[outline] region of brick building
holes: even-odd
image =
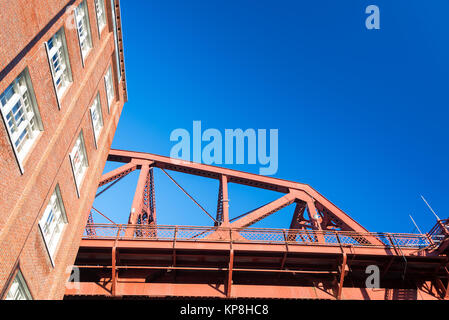
[[[0,127],[0,299],[62,299],[73,262],[77,253],[80,240],[123,106],[127,99],[121,29],[119,0],[11,0],[0,2],[0,107],[2,118]]]

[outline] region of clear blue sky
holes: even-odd
[[[192,130],[192,121],[201,119],[203,128],[230,129],[279,129],[279,169],[275,177],[308,183],[371,231],[412,232],[414,228],[409,218],[411,213],[423,232],[428,231],[435,221],[420,197],[422,193],[441,217],[447,218],[449,210],[449,160],[448,139],[449,49],[448,0],[423,1],[397,0],[354,1],[216,0],[164,0],[136,1],[121,1],[126,71],[129,99],[125,106],[111,147],[168,155],[174,143],[169,140],[170,132],[178,127]],[[161,172],[156,172],[157,215],[159,224],[210,225],[211,221]],[[118,222],[127,222],[137,177],[134,172],[97,199],[94,206]],[[218,182],[174,173],[174,177],[212,214],[216,211]],[[278,194],[230,185],[230,211],[232,217],[276,198]],[[289,227],[293,207],[281,211],[258,223],[253,227]],[[365,9],[370,3],[380,7],[380,30],[366,30],[365,25]],[[228,165],[234,169],[258,173],[259,165]],[[116,166],[107,164],[106,171]]]

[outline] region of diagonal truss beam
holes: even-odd
[[[125,165],[103,176],[100,183],[106,183],[118,178],[131,171],[150,163],[152,167],[159,168],[171,178],[215,223],[215,228],[226,226],[241,228],[249,226],[296,201],[304,201],[308,215],[308,220],[303,222],[303,226],[316,230],[338,230],[353,231],[359,233],[368,233],[366,229],[309,185],[240,171],[171,158],[153,154],[111,149],[107,160],[125,163]],[[225,224],[229,219],[229,213],[227,187],[229,182],[280,192],[286,195],[270,203],[252,211],[231,223]],[[203,208],[177,183],[167,174],[165,170],[175,171],[220,180],[219,198],[217,208],[217,220],[213,217]],[[370,244],[383,245],[377,238],[366,239]],[[131,211],[129,223],[137,223],[136,218]],[[141,188],[140,177],[138,188]],[[140,192],[136,192],[136,198]]]
[[[280,198],[269,203],[253,211],[249,214],[237,220],[229,225],[233,228],[242,228],[247,227],[278,211],[283,208],[289,205],[295,201],[295,194],[289,193]]]
[[[137,169],[137,164],[133,163],[128,163],[107,173],[103,175],[100,179],[98,187],[99,186],[100,187],[117,179],[121,178],[125,176],[131,172]]]
[[[287,236],[287,240],[290,241],[296,241],[296,240],[298,233],[296,230],[302,230],[306,229],[307,225],[307,224],[311,221],[304,218],[304,214],[306,210],[306,202],[298,200],[296,203],[295,209]]]
[[[154,154],[139,152],[111,149],[108,158],[109,161],[125,162],[140,161],[154,161],[154,166],[160,168],[211,178],[218,179],[224,174],[227,178],[228,182],[251,186],[284,193],[288,193],[292,190],[301,191],[308,195],[313,201],[309,203],[311,208],[318,204],[325,208],[327,213],[342,223],[344,230],[365,233],[369,231],[366,229],[309,185],[281,179],[265,176],[224,168],[187,161],[180,160]]]
[[[304,218],[304,215],[306,207],[306,203],[302,201],[297,201],[296,204],[295,209],[290,226],[290,229],[303,229],[305,225],[301,222],[305,221],[310,222]]]

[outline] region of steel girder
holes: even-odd
[[[130,224],[156,224],[155,192],[153,168],[161,168],[165,173],[169,170],[211,178],[219,181],[218,200],[216,218],[212,218],[216,227],[226,227],[237,228],[250,226],[287,206],[296,203],[296,207],[291,224],[291,229],[336,230],[352,231],[366,233],[366,229],[309,185],[225,168],[180,160],[153,154],[111,149],[107,160],[124,163],[124,165],[102,176],[99,187],[120,178],[135,170],[140,169],[139,181],[137,186],[129,219]],[[281,197],[234,220],[229,221],[228,183],[235,183],[285,193]],[[210,216],[174,179],[169,176],[200,208]],[[379,244],[378,240],[373,238],[366,240],[374,244]]]
[[[83,263],[83,249],[89,257],[101,257],[107,251],[112,263],[99,267],[99,262],[91,261],[78,267],[95,270],[97,276],[102,276],[104,269],[111,270],[110,292],[111,296],[135,294],[152,295],[165,294],[166,290],[182,290],[169,295],[197,295],[214,296],[213,292],[206,292],[200,284],[189,284],[191,279],[184,279],[187,283],[177,283],[176,276],[184,277],[191,272],[227,272],[218,296],[223,297],[316,297],[309,292],[319,292],[320,285],[304,286],[300,284],[291,287],[292,293],[285,295],[285,284],[277,284],[276,279],[285,280],[284,275],[305,273],[319,277],[330,275],[326,297],[339,299],[353,297],[365,297],[364,289],[344,287],[344,283],[358,278],[356,258],[365,257],[369,263],[379,263],[383,273],[402,272],[402,259],[408,260],[408,273],[417,277],[418,292],[426,298],[444,297],[449,299],[449,284],[446,266],[448,261],[434,248],[407,247],[396,242],[399,240],[435,243],[430,235],[399,235],[370,233],[353,219],[310,186],[305,184],[213,166],[173,159],[153,154],[110,149],[108,160],[123,163],[121,167],[103,175],[98,186],[109,184],[99,194],[134,170],[140,170],[139,177],[127,225],[95,225],[90,215],[77,260]],[[155,168],[160,169],[194,202],[215,222],[212,227],[202,227],[160,226],[156,225],[156,208],[154,172]],[[253,210],[230,219],[229,206],[228,183],[235,183],[279,192],[283,194],[279,198]],[[219,181],[217,209],[215,218],[210,214],[180,185],[165,170],[175,171],[215,179]],[[268,239],[250,240],[256,229],[248,227],[289,205],[295,204],[295,209],[289,229],[259,230],[261,236],[278,236],[278,240]],[[124,279],[141,281],[140,276],[160,269],[166,270],[165,277],[170,271],[175,278],[158,287],[157,283],[131,284],[119,280]],[[252,292],[247,291],[248,286],[241,283],[243,273],[256,275],[270,273],[278,276],[265,276],[261,281],[271,281],[271,284],[252,285]],[[95,284],[83,282],[81,292],[104,295]],[[100,238],[97,228],[113,228],[114,237]],[[420,273],[424,267],[428,270],[435,271],[436,280],[425,283],[420,280],[428,281],[428,274],[424,277]],[[441,222],[434,233],[448,235],[445,225]],[[211,252],[222,252],[223,262],[217,263]],[[314,265],[319,259],[323,260],[322,267],[329,266],[327,270],[320,270]],[[395,294],[383,288],[379,299]],[[134,260],[151,259],[146,263],[133,266]],[[276,262],[277,266],[261,264],[265,261]],[[159,264],[166,255],[167,265]],[[169,241],[164,232],[173,236]],[[213,281],[220,281],[221,274]],[[69,290],[67,294],[78,294]],[[210,265],[205,265],[210,257]],[[314,264],[310,264],[312,255]]]

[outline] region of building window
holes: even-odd
[[[7,294],[5,299],[8,300],[32,300],[32,297],[24,279],[22,274],[19,269],[16,275]]]
[[[15,153],[20,165],[42,129],[42,125],[34,93],[27,68],[26,68],[6,89],[0,96],[0,109]]]
[[[90,109],[92,124],[94,133],[95,143],[97,147],[97,145],[99,136],[103,127],[103,120],[101,106],[100,97],[98,93],[93,104]]]
[[[70,158],[76,186],[79,197],[80,193],[80,189],[83,179],[88,167],[88,162],[87,157],[84,140],[82,131],[81,131],[70,154]]]
[[[99,34],[100,36],[101,32],[106,25],[106,21],[105,6],[104,0],[95,0],[95,5],[97,20],[97,22]]]
[[[115,47],[115,53],[117,66],[117,70],[119,82],[120,82],[121,78],[121,71],[119,55],[118,33],[117,30],[116,10],[115,0],[111,0],[112,16],[113,28]]]
[[[92,47],[92,43],[89,19],[86,1],[84,0],[75,10],[75,20],[78,33],[79,42],[80,46],[83,63],[88,53]]]
[[[58,99],[61,97],[71,82],[72,82],[72,78],[66,42],[64,30],[62,27],[46,44],[47,53],[54,84]]]
[[[39,222],[39,226],[43,235],[44,240],[50,257],[53,265],[54,265],[53,259],[58,244],[62,234],[65,226],[67,223],[67,219],[60,192],[58,185],[51,197],[49,202],[40,221]]]
[[[110,66],[105,76],[105,83],[107,97],[108,109],[109,111],[110,107],[110,106],[115,97],[114,88],[112,77],[112,66]]]

